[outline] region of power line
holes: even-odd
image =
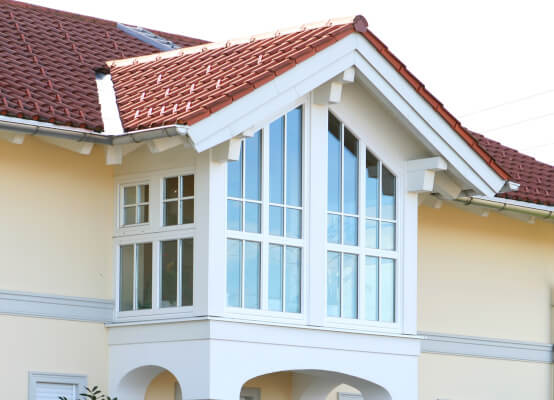
[[[549,113],[545,114],[523,120],[518,121],[508,124],[500,126],[490,129],[484,130],[485,133],[487,133],[503,129],[514,126],[523,124],[529,122],[545,118],[554,115],[554,111]]]
[[[479,114],[493,110],[508,105],[514,104],[550,93],[554,92],[554,89],[550,89],[548,90],[536,93],[526,96],[518,98],[501,103],[478,110],[470,112],[464,115],[461,115],[462,118]]]

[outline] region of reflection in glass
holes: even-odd
[[[130,186],[124,188],[124,205],[136,204],[137,203],[136,198],[136,186]]]
[[[137,309],[152,309],[152,243],[144,243],[142,244],[137,244]]]
[[[234,307],[241,307],[241,284],[242,276],[241,278],[242,260],[242,240],[227,239],[227,305]]]
[[[286,236],[293,238],[301,238],[301,220],[302,212],[299,210],[290,208],[286,208],[286,232],[287,230]]]
[[[244,308],[250,308],[259,309],[260,307],[260,243],[256,242],[246,241],[245,244],[244,287]]]
[[[365,246],[366,248],[370,248],[377,249],[378,247],[378,222],[374,220],[366,220],[366,229],[365,234],[366,232],[365,242],[366,240]]]
[[[193,238],[181,240],[182,245],[181,254],[181,306],[191,306],[193,303]]]
[[[298,107],[287,114],[286,159],[286,189],[287,205],[301,206],[302,202],[302,108]]]
[[[358,257],[356,255],[348,254],[343,254],[343,294],[342,298],[343,304],[342,313],[342,317],[347,318],[357,318],[358,312],[357,299],[358,301],[358,285],[357,278],[358,274],[357,269],[357,261]]]
[[[176,240],[168,241],[161,242],[161,298],[160,307],[173,307],[177,306],[177,293],[178,271],[178,244]]]
[[[381,249],[388,250],[395,250],[395,223],[381,222]]]
[[[374,257],[366,256],[365,259],[364,283],[363,288],[365,296],[364,307],[364,316],[366,320],[374,321],[378,320],[379,295],[378,284],[378,258]]]
[[[273,203],[283,204],[284,178],[284,117],[281,117],[270,124],[270,145],[269,182],[269,190],[270,202]]]
[[[261,205],[257,203],[247,202],[245,204],[245,232],[260,233],[261,231]]]
[[[194,175],[186,175],[181,178],[182,180],[182,197],[194,196]]]
[[[382,207],[382,212],[381,217],[387,219],[396,219],[395,210],[395,177],[386,167],[382,166],[382,201],[381,199]]]
[[[341,212],[341,138],[340,123],[330,112],[328,115],[328,124],[329,128],[328,135],[328,211]]]
[[[366,150],[366,217],[378,217],[379,199],[379,171],[378,160],[373,155],[373,154]]]
[[[358,244],[358,218],[345,216],[344,219],[344,244],[348,245],[357,246]]]
[[[381,265],[380,281],[381,289],[381,301],[380,320],[386,322],[394,322],[395,304],[395,287],[394,283],[395,279],[395,262],[393,259],[381,258]]]
[[[228,196],[231,197],[242,198],[242,163],[244,143],[242,143],[240,153],[239,159],[236,161],[230,161],[227,163],[228,175]]]
[[[139,185],[137,188],[137,195],[138,193],[137,203],[144,203],[149,201],[149,185]]]
[[[344,173],[343,177],[344,181],[344,185],[343,189],[344,193],[344,212],[351,214],[358,214],[358,141],[350,131],[345,128],[344,131]]]
[[[261,200],[261,131],[257,131],[252,137],[245,139],[246,150],[245,159],[245,198],[253,200]]]
[[[164,225],[166,226],[177,225],[178,223],[178,202],[176,201],[172,201],[168,202],[164,202],[163,206],[164,208]]]
[[[242,202],[233,200],[227,200],[227,229],[231,230],[242,231]]]
[[[301,249],[299,248],[286,246],[286,286],[285,291],[286,295],[285,308],[285,312],[300,313],[301,305]]]
[[[329,243],[341,243],[341,216],[334,214],[328,214],[328,226],[327,239]]]
[[[124,210],[124,220],[123,224],[126,225],[136,224],[136,206],[131,206],[129,207],[125,207]]]
[[[268,306],[270,311],[283,311],[283,300],[282,296],[283,292],[283,246],[271,244],[269,246],[268,287]]]
[[[119,288],[119,310],[124,311],[133,310],[134,276],[134,245],[126,245],[120,247],[120,265]]]
[[[182,219],[181,223],[184,224],[194,223],[194,199],[188,199],[190,200],[185,200],[181,201],[182,215]]]
[[[141,206],[137,206],[137,222],[138,224],[143,223],[147,223],[149,218],[149,206],[147,205],[139,205]]]
[[[276,206],[269,206],[269,231],[270,235],[281,236],[284,234],[283,229],[283,208]]]
[[[167,178],[165,179],[164,198],[167,199],[171,199],[179,197],[178,186],[179,188],[179,178],[177,177],[173,177],[171,178]]]
[[[341,293],[340,289],[341,285],[340,283],[341,275],[341,257],[340,253],[334,252],[328,252],[327,259],[327,315],[333,317],[340,317],[340,301]]]

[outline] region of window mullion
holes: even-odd
[[[133,310],[137,310],[138,308],[138,245],[134,243],[133,248]]]
[[[178,238],[177,243],[177,293],[176,306],[178,307],[182,306],[181,302],[182,296],[182,240]]]
[[[262,212],[261,219],[261,238],[262,242],[261,249],[262,254],[261,259],[261,268],[260,277],[261,281],[260,304],[260,309],[267,310],[269,307],[269,257],[269,246],[268,242],[269,226],[269,150],[269,126],[267,125],[260,131],[261,139],[261,165],[262,169],[261,178],[261,208]]]

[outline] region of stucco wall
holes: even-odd
[[[112,168],[105,165],[104,152],[100,147],[94,148],[91,155],[86,156],[56,147],[31,137],[26,137],[23,145],[15,145],[0,141],[0,192],[4,194],[0,200],[0,220],[2,224],[0,231],[1,250],[0,255],[0,289],[108,299],[112,298],[112,253],[113,189]]]
[[[80,374],[87,375],[89,385],[97,385],[103,389],[107,389],[108,377],[108,354],[106,329],[103,324],[66,321],[42,318],[35,318],[0,315],[1,338],[0,343],[0,399],[27,399],[28,381],[28,375],[29,371],[48,373],[73,374]]]
[[[255,378],[247,382],[242,386],[245,388],[260,388],[261,399],[282,400],[288,400],[291,398],[292,384],[292,374],[289,372],[284,372],[280,373],[276,373]]]
[[[148,387],[145,397],[145,400],[175,400],[176,380],[174,376],[170,372],[166,371],[161,373],[156,377],[153,380]]]

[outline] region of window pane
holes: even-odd
[[[124,187],[124,204],[127,205],[132,204],[136,204],[136,186],[132,186],[128,187]]]
[[[364,282],[363,288],[365,297],[364,304],[365,319],[374,321],[378,320],[378,299],[379,295],[378,290],[378,258],[366,256],[365,259]]]
[[[245,232],[261,233],[261,208],[260,204],[256,203],[246,202],[245,205]]]
[[[386,167],[382,166],[382,213],[381,217],[388,219],[396,219],[395,206],[395,177]]]
[[[286,139],[287,143],[286,164],[286,184],[287,188],[286,193],[288,205],[301,206],[302,202],[302,108],[298,107],[287,114],[287,133]]]
[[[147,223],[149,219],[149,206],[147,205],[142,205],[137,207],[137,223]]]
[[[302,214],[300,210],[295,209],[287,208],[286,213],[286,225],[287,237],[296,238],[301,238]]]
[[[340,122],[331,114],[329,112],[328,123],[328,205],[328,210],[339,212],[341,211],[341,139]]]
[[[344,208],[344,212],[351,214],[358,214],[358,140],[345,127],[344,132]]]
[[[257,200],[261,200],[261,131],[257,131],[252,137],[245,140],[246,149],[245,158],[245,197],[248,199]]]
[[[241,307],[241,292],[242,248],[242,241],[239,240],[227,239],[227,269],[226,273],[227,283],[227,305],[234,307]]]
[[[181,177],[182,181],[182,197],[186,197],[193,196],[194,194],[194,175],[186,175],[188,176],[183,176]]]
[[[164,225],[168,226],[173,225],[177,225],[178,223],[178,202],[176,201],[171,201],[169,202],[164,202]]]
[[[227,165],[228,173],[228,196],[233,197],[242,198],[242,161],[244,144],[241,144],[241,148],[240,153],[239,160],[235,161],[229,161]]]
[[[395,261],[391,259],[381,258],[381,279],[380,283],[381,287],[381,303],[380,320],[386,322],[394,322],[395,318]]]
[[[170,199],[177,198],[179,194],[178,188],[179,186],[179,178],[177,177],[173,177],[171,178],[167,178],[165,179],[165,183],[164,198],[166,199]]]
[[[185,200],[181,201],[182,215],[182,219],[181,223],[184,224],[194,223],[194,199],[188,199],[190,200]]]
[[[137,244],[137,303],[138,309],[152,309],[152,243]]]
[[[227,229],[241,231],[242,229],[242,202],[233,200],[227,200]]]
[[[393,223],[381,222],[381,234],[382,238],[381,243],[381,248],[385,250],[395,250],[395,224]]]
[[[193,304],[193,239],[184,239],[182,241],[181,263],[181,306],[189,306]]]
[[[333,317],[340,317],[340,269],[341,257],[340,253],[334,252],[328,252],[327,269],[327,315]]]
[[[138,199],[137,203],[144,203],[149,201],[149,185],[139,185],[137,188]]]
[[[378,178],[379,174],[378,167],[378,160],[370,152],[366,150],[366,217],[378,217],[379,197],[379,182]]]
[[[285,312],[300,313],[301,305],[301,249],[294,247],[286,247],[286,286],[285,291],[286,295],[285,308]]]
[[[160,307],[173,307],[177,306],[177,293],[178,271],[178,256],[177,243],[176,239],[171,241],[167,241],[161,242],[161,300]]]
[[[284,232],[283,231],[283,207],[271,206],[269,208],[269,234],[277,236],[283,236]]]
[[[354,217],[350,217],[344,216],[344,244],[349,245],[358,246],[358,218]]]
[[[246,240],[245,244],[244,289],[245,293],[244,304],[244,308],[260,308],[260,295],[259,297],[260,289],[260,243],[247,241]]]
[[[270,126],[270,145],[269,149],[270,155],[269,177],[270,181],[270,202],[282,204],[283,202],[284,164],[284,116],[272,122]]]
[[[125,207],[124,210],[124,220],[123,224],[126,225],[136,224],[136,206],[131,206],[129,207]]]
[[[356,255],[344,254],[343,259],[344,264],[343,269],[343,295],[342,300],[343,302],[342,317],[347,318],[357,318],[358,313],[357,309],[358,293],[358,285],[357,278],[358,274],[357,270],[358,258]]]
[[[125,246],[121,246],[120,251],[120,255],[119,300],[119,310],[124,311],[133,310],[133,299],[134,277],[134,245],[127,245]]]
[[[334,214],[328,214],[328,227],[327,238],[329,243],[341,243],[341,216]]]
[[[365,242],[366,240],[365,247],[368,248],[372,248],[374,249],[378,248],[378,222],[374,220],[366,220],[366,226],[365,235],[366,233]]]
[[[276,311],[283,311],[283,300],[282,296],[283,284],[283,246],[271,244],[269,245],[268,288],[268,304],[269,310]]]

